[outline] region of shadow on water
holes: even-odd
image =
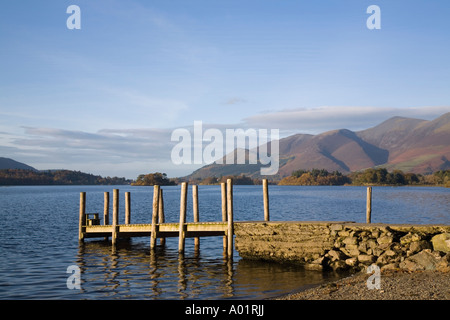
[[[154,253],[150,253],[148,244],[143,242],[121,241],[113,248],[108,241],[92,241],[79,245],[77,263],[81,270],[81,289],[77,298],[82,299],[217,299],[263,299],[278,296],[336,279],[344,275],[330,272],[307,271],[296,265],[287,265],[267,262],[242,260],[238,257],[233,259],[221,258],[213,258],[202,255],[202,249],[196,250],[183,255],[166,246],[158,246]]]

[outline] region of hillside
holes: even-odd
[[[312,138],[302,142],[294,148],[294,152],[288,155],[294,158],[281,168],[279,172],[281,176],[286,176],[299,169],[303,169],[324,168],[330,171],[336,171],[346,172],[355,171],[385,163],[388,156],[386,150],[381,149],[359,138],[354,132],[344,129],[327,132],[317,135]]]
[[[2,169],[0,172],[0,186],[29,185],[127,185],[131,183],[131,181],[124,178],[112,177],[114,178],[108,177],[105,178],[100,176],[77,171],[65,170],[37,171],[22,169]]]
[[[9,158],[0,157],[0,170],[7,169],[19,169],[28,170],[37,171],[36,169],[30,166],[20,162],[14,160]]]
[[[103,177],[78,171],[64,170],[47,170],[41,171],[23,163],[14,160],[9,158],[0,157],[0,186],[23,185],[119,185],[130,184],[131,181],[124,178],[114,177]]]
[[[445,170],[450,168],[450,113],[446,113],[440,117],[431,121],[403,118],[392,118],[373,128],[359,132],[360,136],[367,141],[389,152],[389,157],[384,166],[390,170],[397,169],[405,171],[419,173],[428,173],[440,170]]]
[[[384,167],[390,170],[398,169],[403,171],[423,174],[437,171],[450,169],[450,113],[446,113],[433,121],[400,117],[393,117],[372,128],[356,132],[345,129],[333,130],[316,135],[298,134],[284,138],[279,140],[280,160],[280,168],[277,176],[267,178],[279,178],[289,176],[293,171],[301,169],[310,170],[317,168],[347,173],[374,167]],[[260,165],[241,164],[243,165],[210,164],[199,169],[185,178],[196,178],[215,177],[244,174],[251,177],[260,177]]]

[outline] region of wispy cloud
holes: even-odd
[[[202,165],[187,165],[177,166],[172,163],[171,154],[173,146],[179,142],[170,141],[173,130],[178,128],[102,129],[95,132],[28,126],[22,127],[23,133],[10,135],[6,133],[0,134],[0,138],[7,142],[0,145],[0,152],[7,156],[31,165],[39,169],[65,168],[75,170],[80,170],[97,174],[126,176],[134,179],[138,174],[159,171],[165,172],[172,176],[182,176],[188,174]],[[310,109],[295,109],[275,111],[248,117],[240,123],[231,124],[203,123],[203,131],[212,128],[217,129],[223,132],[227,129],[249,128],[262,129],[276,128],[284,131],[285,135],[297,133],[319,133],[333,129],[346,128],[354,130],[365,129],[378,124],[393,116],[403,116],[430,120],[450,111],[450,107],[429,107],[398,109],[394,108],[358,107],[330,107]],[[193,139],[193,122],[183,127],[191,132]]]
[[[14,144],[17,146],[38,146],[47,150],[52,153],[57,154],[63,153],[66,156],[79,158],[88,154],[90,158],[106,159],[113,156],[115,162],[126,162],[132,159],[140,159],[167,160],[167,154],[170,160],[170,150],[167,150],[167,145],[170,140],[171,130],[156,129],[128,130],[102,130],[96,133],[47,128],[35,128],[25,127],[25,137],[15,139]]]
[[[303,108],[283,110],[258,114],[244,119],[245,124],[250,127],[270,127],[291,132],[304,133],[318,133],[334,129],[346,128],[352,130],[359,130],[368,128],[374,126],[387,119],[394,116],[402,116],[430,120],[450,111],[450,106],[432,107],[390,108],[386,107],[367,107],[337,106],[325,106],[316,108]]]
[[[109,175],[105,168],[114,168],[133,179],[140,173],[146,173],[171,167],[170,156],[170,142],[171,129],[141,129],[119,130],[109,129],[101,130],[95,133],[48,128],[24,127],[24,135],[11,139],[11,145],[2,149],[11,157],[17,156],[19,160],[26,161],[39,169],[66,168],[76,170],[81,170],[89,168],[88,172],[93,172],[100,174]]]
[[[227,105],[233,105],[242,104],[247,102],[247,100],[239,97],[234,97],[232,98],[231,98],[227,100],[226,100],[224,104]]]

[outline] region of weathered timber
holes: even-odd
[[[234,232],[233,227],[233,183],[232,179],[227,179],[227,222],[228,226],[227,233],[227,255],[228,257],[232,257],[233,253],[233,236]]]
[[[80,200],[79,223],[79,239],[81,243],[86,238],[93,238],[104,237],[106,241],[110,235],[114,246],[120,238],[126,238],[148,236],[150,237],[150,246],[152,254],[156,246],[156,239],[161,238],[162,245],[167,237],[179,237],[179,253],[183,254],[185,238],[189,238],[193,237],[199,241],[200,237],[221,236],[225,238],[228,242],[233,231],[232,223],[227,222],[228,218],[224,221],[216,222],[199,222],[198,205],[198,191],[197,186],[193,186],[194,214],[194,222],[190,223],[186,223],[186,212],[188,184],[184,182],[181,187],[180,212],[180,223],[165,223],[164,213],[163,194],[162,190],[160,186],[154,185],[151,223],[147,224],[131,224],[131,197],[129,191],[125,195],[125,211],[126,215],[124,224],[119,224],[119,189],[113,189],[113,208],[112,223],[109,225],[109,192],[104,192],[104,224],[100,226],[100,219],[98,219],[98,214],[90,214],[86,213],[86,193],[80,193]],[[227,195],[225,193],[225,204],[228,200]],[[93,215],[94,219],[88,219],[89,215]],[[225,216],[233,213],[224,212]]]
[[[125,224],[130,224],[131,222],[131,197],[130,192],[125,192]]]
[[[114,189],[113,192],[113,216],[112,223],[113,227],[112,234],[112,244],[115,245],[118,237],[118,231],[117,226],[119,223],[119,189]]]
[[[79,241],[82,242],[84,241],[84,229],[86,225],[86,193],[81,191],[80,196],[79,215]]]
[[[158,217],[158,223],[160,224],[165,222],[164,205],[163,193],[163,189],[161,187],[159,190],[159,198]],[[165,239],[166,238],[162,237],[160,239],[160,245],[164,246],[165,244]]]
[[[185,244],[185,238],[186,234],[185,229],[186,214],[187,200],[187,192],[188,184],[184,181],[181,186],[180,207],[180,211],[179,234],[179,244],[178,249],[179,253],[183,253],[184,252]]]
[[[367,193],[366,210],[366,223],[371,223],[372,204],[372,187],[367,187]]]
[[[198,186],[196,185],[192,185],[193,206],[193,221],[195,222],[199,222],[199,216],[198,197]],[[197,236],[194,240],[194,246],[198,249],[200,244],[200,240]]]
[[[264,221],[270,221],[269,204],[269,198],[268,185],[268,181],[267,179],[263,179],[262,181],[263,187],[263,195],[264,213]]]
[[[157,223],[159,212],[159,200],[160,196],[159,192],[160,190],[160,186],[156,185],[154,186],[153,197],[153,208],[152,215],[151,232],[151,236],[150,247],[152,250],[156,247],[156,243],[157,235],[159,230]]]
[[[222,217],[222,221],[225,222],[227,221],[227,193],[226,184],[227,183],[223,182],[221,184],[221,201]],[[225,255],[227,252],[227,245],[228,241],[226,236],[224,236],[223,239],[223,251]]]

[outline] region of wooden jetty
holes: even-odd
[[[198,208],[198,189],[196,185],[192,186],[194,222],[186,222],[186,212],[188,184],[184,182],[181,186],[180,207],[180,217],[178,223],[165,223],[163,192],[159,185],[154,185],[151,223],[145,224],[131,224],[131,192],[125,192],[125,224],[119,224],[119,189],[113,189],[113,208],[111,224],[109,214],[109,192],[104,192],[104,225],[100,225],[99,213],[86,213],[86,192],[80,192],[79,223],[79,241],[83,243],[86,238],[110,238],[113,246],[119,238],[144,237],[150,237],[150,249],[155,250],[158,237],[162,246],[165,242],[166,237],[179,237],[178,249],[179,253],[184,253],[186,238],[195,238],[195,246],[198,247],[200,243],[200,237],[222,236],[224,252],[228,257],[232,258],[233,252],[234,223],[233,218],[233,179],[228,179],[226,183],[221,183],[222,217],[222,221],[212,222],[200,222]],[[263,179],[264,222],[270,221],[269,214],[269,196],[267,179]],[[371,219],[372,187],[367,187],[366,221],[370,225]]]
[[[222,195],[222,221],[212,222],[200,222],[198,211],[198,191],[197,186],[193,186],[193,200],[194,222],[186,223],[186,211],[188,184],[185,181],[181,186],[180,209],[180,218],[179,223],[166,223],[164,220],[164,210],[163,191],[158,184],[154,186],[151,223],[147,224],[131,224],[130,212],[131,196],[129,192],[125,192],[125,224],[119,224],[119,189],[113,189],[113,206],[112,221],[110,225],[109,220],[109,192],[104,192],[104,225],[100,224],[99,213],[86,213],[86,192],[80,192],[79,223],[79,241],[82,242],[87,238],[110,238],[114,246],[119,238],[144,237],[150,237],[150,250],[155,249],[158,237],[163,245],[166,237],[179,237],[178,252],[183,254],[185,246],[185,239],[195,237],[195,245],[199,246],[199,237],[221,236],[224,237],[223,245],[224,251],[228,257],[232,257],[233,253],[233,184],[232,179],[228,179],[226,183],[222,183],[221,189]]]

